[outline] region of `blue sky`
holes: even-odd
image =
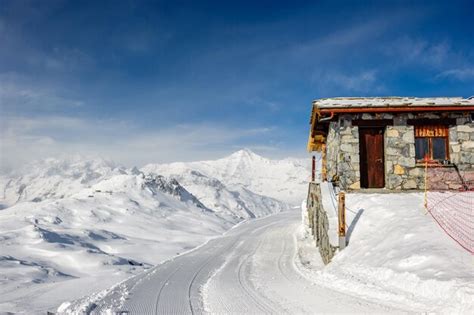
[[[420,96],[471,96],[474,92],[474,1],[367,1],[320,2],[316,1],[188,1],[44,1],[0,0],[0,96],[2,169],[14,168],[33,158],[75,153],[102,155],[128,165],[141,165],[145,163],[216,158],[245,146],[269,157],[304,156],[311,100],[323,97],[397,95]]]

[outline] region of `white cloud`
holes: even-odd
[[[437,42],[431,42],[425,39],[415,38],[405,36],[394,40],[391,44],[384,46],[383,51],[386,55],[392,57],[396,64],[401,64],[420,65],[436,69],[444,69],[448,65],[458,64],[464,62],[463,56],[455,52],[451,45],[448,41],[444,40]]]
[[[412,17],[414,12],[395,12],[389,16],[370,18],[365,19],[361,18],[357,21],[353,21],[338,28],[338,25],[334,25],[334,28],[328,28],[328,32],[322,35],[304,42],[293,44],[290,49],[295,58],[299,58],[303,55],[312,57],[317,56],[332,56],[335,54],[342,54],[347,57],[355,50],[361,47],[368,48],[372,48],[376,44],[380,44],[383,37],[389,28],[393,28],[400,24],[406,24],[407,18]]]
[[[461,81],[471,80],[474,79],[474,67],[465,67],[467,68],[462,68],[452,69],[446,70],[440,73],[435,77],[438,79],[445,78],[449,78]]]
[[[41,110],[49,110],[68,107],[74,108],[75,107],[83,106],[83,102],[81,100],[73,99],[61,96],[58,91],[44,84],[42,85],[30,82],[26,79],[14,73],[5,73],[0,75],[0,107],[4,110],[9,109],[13,109],[16,111],[28,109]]]
[[[269,127],[248,128],[204,123],[179,125],[167,128],[148,130],[138,129],[135,125],[121,121],[109,120],[104,121],[96,120],[85,120],[72,117],[55,116],[39,118],[13,117],[2,117],[0,131],[0,158],[1,162],[0,170],[5,171],[16,168],[34,159],[59,156],[66,154],[75,154],[99,156],[130,166],[135,165],[140,166],[147,163],[158,162],[186,161],[221,157],[232,152],[237,148],[248,147],[263,152],[272,152],[272,138],[276,132],[275,128]]]
[[[371,93],[375,92],[380,93],[384,91],[384,87],[377,76],[377,70],[365,70],[357,73],[347,73],[334,71],[324,72],[317,72],[312,76],[312,81],[315,86],[321,90],[328,91],[336,91],[339,93],[349,92],[358,93]]]
[[[447,41],[432,42],[422,39],[416,39],[409,37],[404,37],[394,41],[391,45],[386,46],[384,49],[385,54],[394,58],[395,64],[400,65],[404,64],[411,67],[416,66],[421,66],[434,72],[434,80],[447,80],[468,81],[474,79],[474,66],[471,59],[467,56],[473,52],[467,52],[458,50]]]

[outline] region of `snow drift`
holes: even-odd
[[[331,263],[324,267],[308,231],[300,236],[299,262],[300,268],[304,275],[311,278],[317,284],[367,299],[394,306],[407,305],[415,312],[430,312],[452,314],[465,314],[474,308],[474,276],[472,264],[472,255],[451,239],[426,212],[423,206],[423,193],[376,194],[352,193],[346,195],[347,236],[349,244],[345,249],[334,256]],[[328,214],[334,211],[329,200],[334,197],[329,194],[329,189],[322,189]],[[304,203],[301,210],[306,213],[306,207]]]

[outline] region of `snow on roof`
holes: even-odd
[[[425,98],[413,97],[337,97],[335,98],[327,98],[314,100],[312,105],[316,105],[319,108],[354,108],[377,107],[410,107],[433,106],[474,106],[474,97],[467,98],[459,97],[429,97]]]

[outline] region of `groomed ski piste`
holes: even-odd
[[[4,186],[3,208],[0,212],[1,279],[0,310],[6,312],[80,314],[126,313],[133,314],[153,314],[318,313],[422,313],[469,314],[474,307],[474,287],[473,256],[452,240],[424,210],[422,193],[384,194],[346,194],[348,246],[334,257],[330,264],[324,265],[305,223],[306,205],[295,206],[296,200],[302,201],[306,195],[308,169],[296,159],[268,160],[244,149],[222,160],[147,166],[140,170],[119,168],[103,161],[48,161],[33,166],[26,175],[1,179]],[[330,209],[331,190],[323,185],[323,198]],[[284,199],[278,200],[279,191]]]
[[[303,203],[301,211],[294,209],[241,224],[219,238],[215,239],[183,256],[173,259],[141,275],[125,281],[111,289],[75,302],[66,302],[57,310],[66,313],[87,313],[128,312],[132,314],[225,314],[248,313],[268,314],[337,313],[421,313],[468,314],[473,308],[474,285],[472,267],[472,256],[441,232],[434,222],[423,213],[421,193],[410,193],[401,195],[395,194],[348,194],[348,208],[364,210],[350,236],[349,246],[337,255],[329,265],[324,266],[309,234],[302,224],[306,208]],[[357,216],[349,214],[349,224]]]

